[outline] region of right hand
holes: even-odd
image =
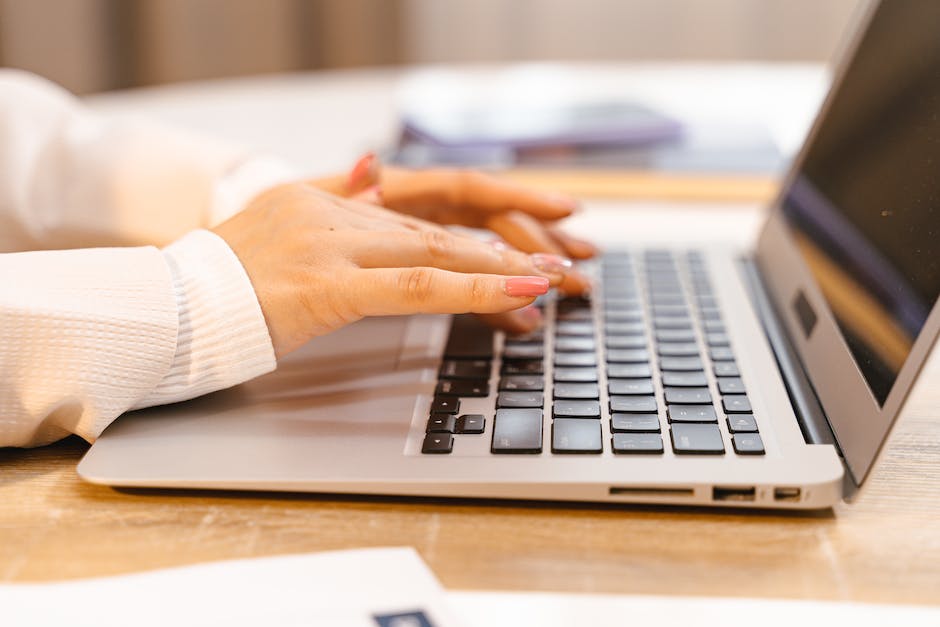
[[[243,211],[213,229],[235,252],[250,277],[266,321],[277,358],[320,336],[367,316],[426,313],[495,313],[518,309],[532,303],[536,297],[562,282],[571,262],[554,254],[527,254],[509,249],[500,249],[470,237],[458,235],[425,221],[368,204],[333,196],[300,181],[272,188],[254,199]]]

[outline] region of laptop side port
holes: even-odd
[[[754,486],[740,487],[714,486],[712,489],[712,501],[734,501],[739,502],[754,501],[756,496],[756,490]]]
[[[791,502],[797,502],[801,500],[801,488],[797,487],[776,487],[774,490],[774,501]]]

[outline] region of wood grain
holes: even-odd
[[[867,489],[856,503],[809,515],[617,506],[576,506],[553,504],[350,498],[325,496],[157,491],[124,492],[81,482],[73,469],[87,446],[75,438],[38,450],[0,450],[0,581],[36,581],[121,573],[230,558],[385,545],[414,545],[447,587],[462,589],[501,589],[685,595],[732,595],[937,604],[940,579],[940,360],[935,356],[924,373]]]

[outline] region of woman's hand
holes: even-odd
[[[443,168],[422,170],[412,170],[383,166],[374,155],[368,154],[358,161],[349,175],[326,178],[311,182],[315,185],[338,196],[353,197],[436,223],[488,229],[501,237],[510,246],[528,253],[545,252],[577,259],[591,258],[597,251],[592,244],[568,235],[556,223],[576,210],[578,203],[565,195],[544,193],[475,171]],[[568,274],[560,289],[568,293],[580,294],[589,288],[589,282],[583,275],[573,272]]]
[[[227,242],[247,270],[267,323],[276,355],[280,357],[306,343],[312,337],[328,333],[365,316],[424,313],[499,313],[522,308],[563,280],[571,261],[554,254],[531,255],[449,232],[423,220],[358,201],[332,196],[307,183],[292,183],[273,188],[254,199],[246,209],[212,230]]]

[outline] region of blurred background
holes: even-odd
[[[45,76],[78,93],[210,78],[305,70],[422,63],[553,60],[722,60],[829,61],[859,0],[0,0],[0,65],[24,68]]]

